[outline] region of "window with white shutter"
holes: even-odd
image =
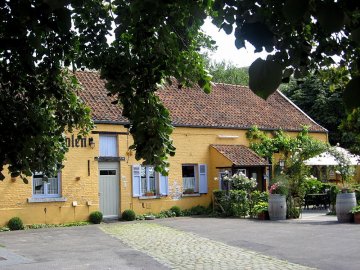
[[[133,165],[132,168],[132,185],[133,197],[137,197],[141,196],[141,178],[140,174],[141,166],[137,165]]]
[[[208,187],[207,170],[207,165],[205,164],[200,164],[199,167],[199,193],[205,194],[208,193]]]
[[[133,165],[132,174],[133,197],[148,196],[168,195],[168,178],[155,171],[154,166],[147,166]]]
[[[100,151],[99,155],[102,157],[116,157],[118,156],[117,137],[118,136],[114,135],[100,134],[99,141],[99,147]]]
[[[204,193],[208,193],[208,188],[207,169],[207,165],[205,164],[183,164],[182,167],[182,172],[183,192],[184,194],[201,193],[206,194]]]

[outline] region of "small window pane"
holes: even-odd
[[[192,189],[194,192],[196,189],[196,183],[195,170],[195,166],[193,165],[183,165],[182,168],[182,173],[183,187],[184,191],[187,190]]]
[[[150,166],[148,167],[149,179],[149,190],[147,191],[154,191],[156,190],[155,181],[155,174],[154,167]]]
[[[116,175],[116,170],[100,170],[100,175]]]
[[[146,175],[146,168],[145,166],[141,166],[141,172],[140,170],[141,180],[141,193],[143,194],[147,192],[147,188]]]
[[[182,176],[185,177],[195,177],[195,166],[193,165],[183,165],[182,168]]]
[[[49,178],[48,181],[47,186],[48,184],[48,194],[57,194],[59,193],[58,186],[58,179],[56,178]]]
[[[141,191],[142,195],[146,193],[146,192],[150,192],[155,191],[156,194],[156,188],[157,190],[156,183],[156,174],[153,166],[141,166],[140,174],[141,178]]]
[[[42,178],[42,174],[39,178],[39,175],[36,175],[36,179],[34,175],[33,184],[33,190],[34,188],[33,193],[36,194],[44,194],[44,184]]]
[[[33,195],[40,195],[44,197],[49,196],[51,197],[58,196],[60,192],[59,189],[59,181],[58,177],[48,177],[46,182],[45,180],[44,182],[44,175],[38,172],[33,174]]]

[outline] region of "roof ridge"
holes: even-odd
[[[75,70],[75,74],[76,72],[87,73],[96,73],[100,74],[100,71],[99,71],[95,69],[89,69],[85,68],[85,70],[80,70],[82,69],[78,70]]]
[[[225,85],[232,86],[241,87],[245,88],[250,89],[249,86],[237,84],[226,83],[214,82],[212,82],[216,85],[223,85],[227,86]]]

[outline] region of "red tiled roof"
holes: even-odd
[[[247,147],[242,145],[210,145],[214,148],[233,163],[233,165],[238,166],[265,166],[270,165],[265,159],[259,156],[253,151]]]
[[[80,98],[91,108],[92,117],[94,121],[103,122],[113,122],[128,123],[128,120],[122,116],[122,111],[119,105],[111,104],[116,98],[107,96],[107,91],[105,87],[105,82],[100,79],[99,73],[95,72],[76,72],[76,76],[78,80],[81,84],[83,88],[79,93]]]
[[[225,84],[214,83],[211,94],[205,94],[198,85],[191,88],[185,87],[178,89],[177,84],[175,82],[170,86],[164,86],[158,90],[158,94],[163,103],[170,110],[172,121],[174,126],[185,126],[202,127],[247,129],[254,125],[258,126],[261,129],[266,129],[270,130],[282,128],[284,130],[298,131],[302,129],[302,125],[308,125],[310,131],[327,132],[324,128],[317,124],[304,113],[282,94],[278,91],[271,95],[266,101],[256,95],[247,87]],[[85,89],[79,95],[92,108],[93,119],[96,121],[123,122],[127,122],[126,118],[121,116],[121,109],[116,105],[111,104],[111,98],[107,97],[104,83],[96,72],[77,72],[76,76]]]

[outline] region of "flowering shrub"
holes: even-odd
[[[254,205],[261,201],[267,201],[267,193],[258,191],[255,190],[257,185],[257,181],[253,178],[249,178],[244,174],[240,172],[231,176],[226,176],[222,179],[227,182],[227,186],[229,187],[229,190],[218,190],[214,191],[215,201],[215,211],[219,212],[222,216],[236,216],[245,217],[249,215],[250,217],[254,217],[255,213],[253,209]]]
[[[236,216],[239,216],[246,217],[248,213],[249,209],[249,200],[247,192],[244,190],[231,190],[229,191],[229,195],[231,202],[231,206],[232,214]]]
[[[225,181],[229,181],[231,189],[236,190],[246,190],[244,191],[250,192],[256,188],[257,184],[257,183],[256,179],[252,178],[249,178],[244,174],[240,172],[240,173],[234,175],[230,177],[225,176],[224,179]]]
[[[314,176],[310,175],[312,176],[305,176],[304,179],[304,183],[303,183],[305,190],[305,195],[310,194],[319,193],[323,192],[323,186],[322,182],[318,180]]]
[[[285,186],[282,184],[277,182],[272,185],[271,186],[269,190],[269,192],[270,194],[274,194],[287,195],[287,190]]]

